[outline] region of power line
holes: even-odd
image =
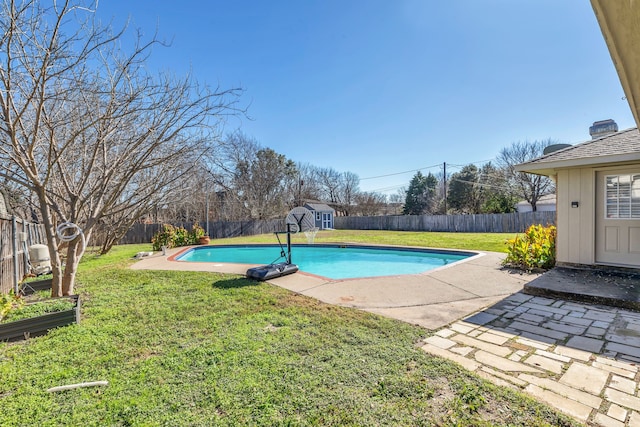
[[[399,185],[381,188],[371,190],[368,192],[385,192],[394,190],[398,190],[407,186],[404,184]]]
[[[449,163],[449,165],[457,167],[462,167],[466,166],[470,164],[476,165],[479,164],[483,164],[496,160],[496,158],[492,158],[492,159],[483,160],[479,161],[469,162],[465,164],[455,164]]]
[[[442,163],[438,163],[438,164],[416,169],[401,172],[391,173],[383,175],[376,176],[363,178],[360,178],[360,181],[387,177],[399,175],[431,169],[438,168],[442,167]],[[451,167],[461,168],[467,165],[472,164],[481,164],[489,162],[496,159],[495,158],[491,159],[484,160],[471,162],[464,164],[459,164],[461,165],[449,163],[448,165],[453,166]]]
[[[493,188],[506,191],[510,193],[513,192],[513,188],[506,186],[495,185],[474,181],[469,181],[456,178],[451,178],[451,181],[454,181],[469,184],[478,186],[482,187]]]
[[[380,178],[398,175],[414,172],[417,172],[423,170],[432,169],[440,166],[440,164],[430,166],[421,168],[407,171],[394,173],[383,175],[371,177],[364,178],[360,178],[360,181]]]

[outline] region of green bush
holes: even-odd
[[[189,233],[185,228],[181,226],[182,227],[177,227],[175,230],[174,239],[172,247],[177,247],[190,245],[190,242]]]
[[[153,250],[157,251],[161,250],[162,246],[169,248],[175,247],[174,240],[175,242],[175,229],[172,225],[164,224],[163,226],[163,230],[158,232],[153,236],[151,241]]]
[[[531,225],[526,231],[523,236],[518,235],[513,239],[506,241],[508,254],[503,264],[506,265],[523,269],[529,271],[539,269],[549,269],[555,266],[556,252],[555,244],[556,238],[556,226]]]
[[[191,233],[192,244],[197,244],[200,238],[205,236],[205,231],[199,224],[195,223],[192,228]]]
[[[22,308],[24,305],[24,300],[18,295],[16,295],[12,292],[8,294],[0,294],[0,321],[7,317],[11,313]]]
[[[153,251],[159,251],[164,246],[171,248],[198,244],[199,238],[205,236],[205,231],[197,222],[192,228],[190,232],[183,227],[174,227],[168,224],[163,224],[163,230],[156,233],[151,240]]]

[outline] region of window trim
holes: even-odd
[[[634,173],[608,174],[604,176],[603,196],[604,204],[604,218],[608,220],[640,220],[640,172]],[[617,185],[614,195],[609,192],[609,184],[614,185],[613,180],[617,180]],[[626,188],[621,185],[621,181],[627,181]],[[638,196],[634,198],[634,192],[638,192]],[[623,215],[621,217],[621,208]],[[628,195],[624,194],[625,191]]]

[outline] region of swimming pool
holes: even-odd
[[[460,251],[439,251],[427,249],[344,245],[292,245],[292,263],[296,264],[301,271],[332,279],[342,279],[417,274],[453,263],[476,255],[475,253]],[[191,262],[207,262],[253,264],[266,264],[285,261],[280,257],[281,249],[279,245],[226,245],[224,246],[206,246],[192,248],[176,257],[176,261]]]

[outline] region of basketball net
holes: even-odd
[[[315,237],[319,229],[320,228],[314,227],[309,230],[305,231],[304,232],[304,233],[307,239],[307,243],[309,244],[313,244],[314,242]]]

